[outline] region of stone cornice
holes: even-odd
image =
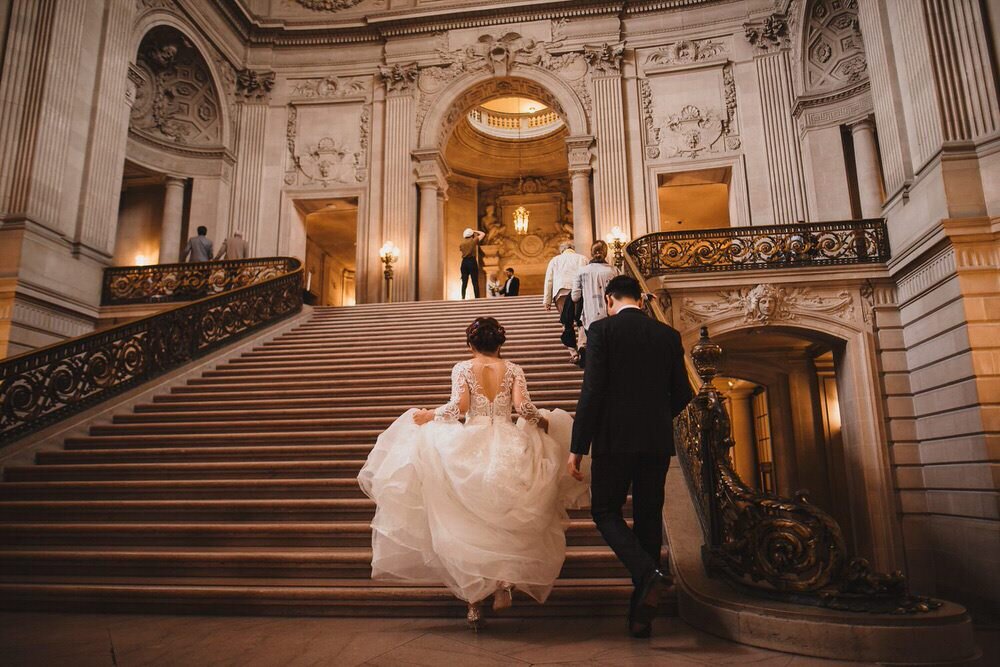
[[[848,87],[829,92],[820,93],[808,96],[802,96],[798,97],[792,111],[793,117],[798,117],[801,113],[807,109],[840,102],[862,94],[870,90],[870,83],[868,79],[862,81]]]

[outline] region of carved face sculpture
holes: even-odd
[[[765,323],[774,318],[780,316],[782,305],[782,290],[771,285],[761,284],[752,289],[749,295],[747,319],[755,319]]]

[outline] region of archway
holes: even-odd
[[[466,74],[437,89],[421,81],[421,89],[428,93],[436,93],[433,103],[423,117],[419,132],[419,149],[412,154],[416,160],[420,200],[419,217],[418,272],[421,299],[437,299],[446,295],[446,261],[450,261],[447,248],[453,245],[445,219],[446,208],[456,210],[463,197],[462,173],[455,176],[447,150],[457,133],[459,141],[470,125],[469,114],[494,100],[519,98],[534,101],[556,116],[564,128],[556,142],[549,145],[547,152],[559,151],[560,173],[569,175],[562,189],[534,182],[528,187],[550,191],[563,190],[563,201],[573,202],[570,210],[554,211],[550,217],[554,229],[544,232],[554,238],[558,234],[570,235],[568,228],[555,229],[562,225],[571,225],[571,235],[578,248],[587,249],[593,239],[591,171],[591,145],[594,139],[587,133],[587,116],[579,99],[567,82],[539,68],[526,67],[517,69],[517,76],[497,77],[485,71]],[[468,227],[480,227],[485,216],[487,227],[494,224],[477,195],[473,206],[465,206],[476,213],[464,212]],[[548,242],[538,237],[542,243],[533,240],[533,255],[540,255]],[[491,268],[501,268],[499,255],[495,254]],[[449,191],[449,206],[442,202],[444,191]],[[471,201],[466,191],[465,202]]]

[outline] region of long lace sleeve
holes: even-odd
[[[512,404],[517,413],[529,423],[533,425],[537,425],[540,415],[538,410],[531,400],[528,392],[526,380],[522,369],[518,366],[514,366],[514,381],[512,395]]]
[[[435,420],[440,421],[458,421],[463,411],[462,404],[467,402],[468,392],[468,382],[464,372],[463,364],[459,363],[453,367],[451,379],[451,395],[449,401],[435,410]]]

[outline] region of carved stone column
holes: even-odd
[[[789,224],[808,219],[801,152],[792,116],[791,72],[788,52],[790,47],[787,21],[783,15],[774,14],[763,21],[745,24],[746,38],[756,50],[755,59],[763,124],[763,137],[767,156],[773,218],[773,224]]]
[[[440,198],[447,186],[446,176],[447,168],[439,151],[414,151],[413,156],[417,161],[417,182],[419,189],[418,276],[418,300],[438,300],[444,298],[444,230]]]
[[[600,47],[587,49],[585,56],[591,69],[594,92],[594,124],[599,160],[595,176],[595,202],[597,211],[594,228],[597,238],[605,238],[615,225],[626,231],[631,231],[628,179],[628,166],[624,126],[622,75],[621,71],[624,52],[624,43],[611,45],[605,44]],[[586,249],[577,247],[578,251],[585,253]]]
[[[418,72],[416,64],[404,65],[397,64],[379,69],[387,92],[385,112],[384,180],[382,186],[382,242],[391,241],[402,250],[394,268],[394,279],[392,283],[392,301],[406,301],[415,299],[415,271],[417,264],[417,243],[416,226],[413,213],[411,148],[412,149],[415,113],[413,96]]]
[[[752,387],[744,387],[729,391],[725,394],[730,400],[730,412],[732,420],[733,437],[735,442],[734,453],[735,470],[746,484],[753,488],[758,488],[758,476],[753,425]]]
[[[577,252],[587,255],[594,240],[594,227],[592,217],[590,175],[592,171],[590,147],[594,141],[593,136],[577,136],[567,138],[569,170],[571,179],[573,213],[574,241]]]
[[[165,194],[163,208],[159,260],[159,264],[175,263],[179,261],[180,251],[182,241],[181,236],[183,225],[184,194],[186,179],[167,176],[165,186]]]
[[[266,126],[268,103],[275,78],[275,73],[244,69],[236,75],[237,110],[235,147],[236,151],[236,160],[230,204],[230,218],[227,236],[239,230],[247,242],[249,255],[253,256],[257,251],[260,235],[260,206],[262,182],[264,177]]]
[[[881,216],[883,199],[882,184],[878,154],[875,139],[874,126],[870,119],[866,118],[850,125],[852,136],[855,158],[856,172],[862,218],[875,218]]]

